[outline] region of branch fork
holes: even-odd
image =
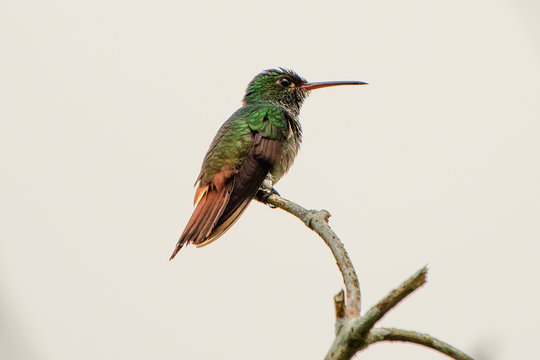
[[[345,360],[350,359],[358,352],[366,348],[370,345],[382,341],[399,341],[419,344],[431,348],[457,360],[472,360],[472,358],[454,347],[427,334],[418,333],[413,331],[391,328],[378,328],[374,325],[406,297],[420,287],[426,282],[427,267],[423,267],[387,295],[361,316],[361,295],[359,283],[354,267],[343,244],[329,225],[328,221],[331,215],[327,210],[308,210],[297,204],[282,197],[276,193],[265,196],[257,195],[257,200],[270,206],[279,208],[291,214],[299,219],[309,228],[318,234],[331,250],[344,281],[345,291],[341,290],[334,296],[334,303],[336,319],[335,328],[335,338],[324,360]]]

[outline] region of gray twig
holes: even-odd
[[[306,226],[316,232],[324,241],[330,249],[336,261],[338,267],[343,277],[346,291],[346,313],[348,317],[357,318],[360,316],[361,306],[361,294],[358,279],[353,265],[342,243],[338,237],[328,224],[328,220],[331,216],[329,212],[325,210],[308,210],[293,202],[281,197],[275,193],[267,197],[266,201],[260,200],[268,204],[282,209],[303,221]]]
[[[346,293],[345,298],[342,289],[334,298],[336,321],[335,329],[336,337],[324,360],[350,360],[354,354],[366,348],[371,344],[382,341],[399,341],[419,344],[431,348],[458,360],[472,360],[472,358],[450,345],[428,335],[412,331],[389,328],[374,328],[375,324],[389,311],[402,301],[406,297],[420,287],[426,282],[427,268],[422,268],[386,296],[361,317],[361,295],[358,279],[353,265],[341,241],[327,223],[331,213],[325,210],[308,210],[293,202],[283,198],[276,194],[272,194],[268,196],[258,196],[257,200],[288,212],[304,222],[306,226],[316,232],[329,247],[335,259],[344,281]]]
[[[450,345],[427,334],[420,333],[412,331],[393,328],[375,328],[370,331],[367,341],[370,344],[382,341],[395,341],[415,343],[431,348],[449,356],[450,357],[457,360],[473,360],[471,357]]]

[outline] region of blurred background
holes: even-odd
[[[292,171],[276,186],[282,195],[310,208],[326,208],[332,213],[331,224],[348,249],[360,279],[365,311],[423,265],[429,265],[429,282],[386,316],[380,325],[428,332],[481,360],[538,359],[540,251],[540,5],[533,0],[432,2],[422,1],[243,2],[123,1],[7,1],[0,6],[0,358],[21,360],[106,359],[322,359],[334,338],[333,296],[342,286],[340,274],[325,244],[294,217],[255,202],[227,234],[207,248],[186,247],[172,263],[167,260],[192,211],[193,186],[204,155],[217,129],[239,105],[247,83],[261,70],[280,66],[292,68],[310,81],[361,80],[370,86],[323,89],[310,94],[301,113],[305,140]],[[368,349],[356,358],[435,360],[445,356],[415,345],[382,343]]]

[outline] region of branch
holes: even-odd
[[[386,314],[406,297],[420,287],[426,282],[427,268],[423,267],[386,296],[361,317],[360,314],[360,291],[358,279],[353,265],[341,241],[327,223],[331,213],[325,210],[308,210],[274,193],[270,194],[258,192],[256,199],[273,207],[278,207],[300,219],[309,228],[316,232],[324,241],[330,249],[342,274],[346,291],[346,302],[342,290],[334,298],[336,321],[335,329],[336,337],[324,360],[349,360],[358,352],[377,342],[384,341],[399,341],[415,343],[429,347],[458,360],[472,360],[472,358],[455,348],[426,334],[417,333],[412,331],[389,328],[373,328]]]
[[[357,352],[365,348],[369,345],[368,336],[374,325],[389,311],[408,295],[424,284],[426,280],[427,268],[424,267],[417,272],[381,300],[359,319],[354,319],[345,325],[337,335],[325,359],[328,360],[344,360],[349,359]]]
[[[344,292],[345,291],[341,290],[334,296],[335,314],[336,318],[335,331],[336,335],[339,334],[342,328],[347,320],[345,309],[345,303]]]
[[[393,328],[375,328],[371,330],[367,340],[368,344],[371,344],[382,341],[397,341],[415,343],[431,348],[449,356],[450,357],[457,360],[474,360],[464,353],[448,344],[429,335],[412,331]]]
[[[300,219],[309,228],[316,232],[324,241],[330,249],[342,274],[346,291],[346,313],[348,317],[357,318],[360,316],[361,302],[361,297],[358,279],[353,265],[341,241],[328,224],[330,213],[325,210],[308,210],[295,203],[283,198],[276,194],[272,194],[265,199],[257,199],[260,201],[282,209]]]
[[[427,267],[424,267],[419,270],[397,288],[391,292],[374,306],[364,315],[362,316],[361,321],[364,333],[375,325],[383,316],[400,302],[407,296],[426,283]]]

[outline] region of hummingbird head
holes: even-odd
[[[300,86],[308,82],[293,71],[286,69],[280,68],[266,70],[257,75],[248,85],[243,101],[244,105],[266,103],[271,103],[282,107],[290,111],[294,114],[298,114],[302,104],[309,92]]]
[[[293,115],[298,116],[303,102],[311,90],[330,86],[347,85],[360,85],[368,83],[357,81],[343,81],[310,83],[293,71],[288,69],[280,68],[266,70],[257,75],[248,85],[243,101],[244,105],[254,104],[269,103],[283,107]]]

